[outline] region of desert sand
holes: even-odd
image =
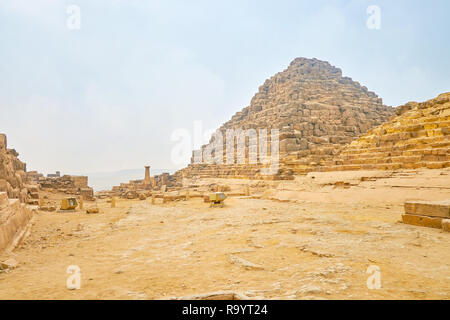
[[[0,299],[160,299],[183,298],[223,291],[254,299],[450,299],[450,233],[437,229],[408,225],[401,223],[404,201],[410,199],[442,200],[448,198],[450,169],[436,170],[310,173],[293,181],[272,181],[259,191],[256,181],[237,179],[214,179],[215,183],[228,184],[233,192],[251,185],[251,195],[228,197],[223,208],[212,208],[200,198],[163,203],[159,198],[153,205],[150,198],[144,201],[119,199],[114,209],[106,200],[96,200],[101,213],[91,215],[84,212],[39,212],[35,214],[25,239],[13,252],[3,254],[2,259],[11,258],[18,262],[16,267],[0,274]],[[69,290],[66,285],[68,265],[78,265],[81,272],[81,289]],[[383,287],[369,290],[367,283],[369,266],[378,266]],[[210,179],[195,182],[201,186],[211,184]],[[92,204],[86,201],[85,208]]]

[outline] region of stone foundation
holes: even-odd
[[[428,227],[442,229],[445,231],[449,231],[450,207],[450,200],[446,200],[442,201],[409,201],[405,202],[404,206],[405,214],[401,216],[404,223],[419,226]]]

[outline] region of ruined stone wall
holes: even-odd
[[[307,172],[333,158],[347,144],[370,129],[388,120],[393,114],[393,108],[384,105],[378,96],[350,78],[342,76],[342,71],[326,62],[315,59],[296,58],[287,69],[266,80],[252,99],[250,105],[234,115],[231,119],[218,129],[223,135],[223,160],[226,161],[226,129],[242,130],[253,129],[267,129],[270,136],[270,129],[279,129],[279,144],[280,170],[272,177],[261,176],[261,169],[267,167],[260,163],[249,164],[250,151],[246,150],[246,164],[225,164],[193,163],[198,151],[194,151],[192,162],[189,166],[179,172],[179,176],[189,177],[193,176],[247,178],[288,178],[294,174]],[[202,147],[202,154],[214,144],[214,138],[211,138],[210,143]],[[270,146],[266,152],[270,157]],[[237,141],[230,142],[236,146]],[[246,146],[250,145],[247,139]]]
[[[41,174],[35,173],[37,172],[33,172],[28,175],[28,179],[38,184],[42,190],[49,192],[55,192],[64,193],[70,195],[77,195],[81,196],[86,200],[93,200],[94,194],[93,189],[88,186],[88,176],[79,176],[65,175],[61,176],[55,175],[49,175],[45,177]]]

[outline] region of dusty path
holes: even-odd
[[[226,208],[210,208],[199,199],[163,204],[151,205],[149,201],[119,201],[118,208],[110,209],[105,201],[100,203],[103,213],[92,215],[77,213],[40,213],[35,216],[31,234],[21,246],[15,250],[14,257],[19,263],[19,267],[7,273],[0,273],[0,299],[155,299],[225,290],[240,292],[255,298],[308,299],[361,299],[399,298],[404,299],[450,299],[450,234],[439,230],[405,225],[398,222],[403,209],[402,205],[344,204],[300,201],[293,203],[243,198],[228,199]],[[365,271],[371,264],[380,267],[382,288],[378,290],[368,290],[366,283],[368,276]],[[81,268],[81,290],[66,289],[67,268],[71,264]]]

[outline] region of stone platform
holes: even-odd
[[[443,201],[407,201],[404,206],[405,212],[402,216],[402,221],[407,224],[442,229],[445,231],[450,231],[450,200],[445,200]]]

